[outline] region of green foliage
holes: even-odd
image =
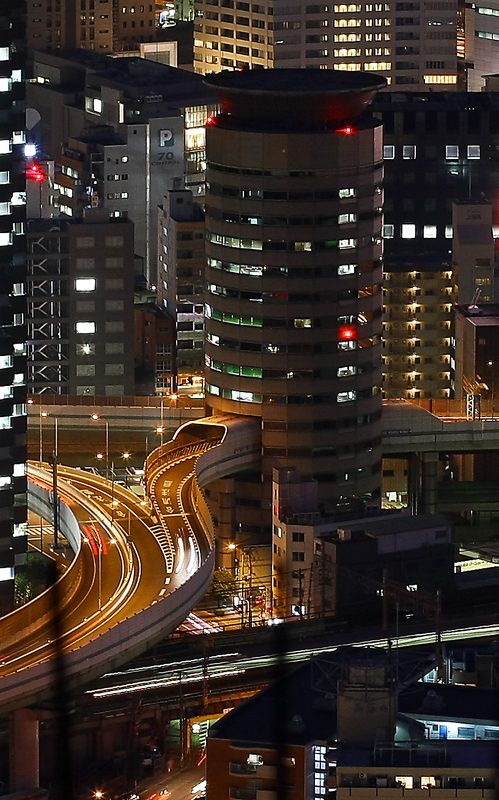
[[[53,561],[37,553],[28,553],[26,559],[26,563],[16,568],[15,577],[15,605],[20,606],[28,602],[45,590],[57,579],[57,575],[55,565]]]
[[[226,568],[220,568],[214,571],[212,582],[211,590],[213,594],[217,599],[219,603],[224,602],[231,601],[233,597],[237,592],[237,584],[231,571]]]

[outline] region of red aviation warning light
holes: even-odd
[[[357,338],[357,327],[353,325],[341,325],[338,329],[338,341],[355,341]]]
[[[33,181],[38,182],[42,182],[47,179],[47,175],[38,162],[33,162],[27,166],[26,171],[26,178]]]
[[[352,135],[356,132],[355,131],[352,125],[347,125],[342,128],[338,129],[336,129],[336,132],[345,135]]]
[[[214,125],[216,121],[216,115],[212,114],[210,114],[206,119],[205,125],[206,123],[207,127],[209,125]]]

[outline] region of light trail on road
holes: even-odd
[[[89,694],[96,698],[103,698],[149,691],[209,679],[219,679],[230,675],[243,674],[256,669],[266,670],[284,664],[293,664],[318,655],[333,652],[342,646],[365,647],[381,647],[386,648],[391,644],[400,647],[414,647],[436,645],[436,636],[434,632],[423,633],[401,635],[395,642],[385,637],[369,639],[345,641],[331,645],[307,647],[291,650],[278,655],[272,653],[255,656],[247,656],[234,652],[203,658],[139,667],[126,671],[107,673],[102,680],[122,679],[120,684],[89,690]],[[460,641],[466,639],[477,639],[499,635],[499,624],[453,628],[442,632],[441,641]],[[154,677],[147,678],[138,676],[148,671],[156,673]],[[123,680],[125,676],[130,676],[127,682]],[[216,663],[224,658],[226,662]],[[165,673],[163,678],[157,673]]]

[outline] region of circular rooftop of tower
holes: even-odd
[[[335,123],[352,121],[359,117],[378,91],[386,87],[387,81],[380,75],[364,72],[349,72],[337,70],[303,69],[258,69],[243,71],[225,71],[204,77],[204,82],[217,93],[225,113],[241,120],[261,119],[274,120],[301,120],[306,123],[329,122]]]

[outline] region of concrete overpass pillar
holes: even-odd
[[[422,490],[422,474],[421,461],[422,455],[419,453],[411,453],[408,458],[408,474],[407,478],[408,500],[408,505],[413,515],[419,514],[421,510]]]
[[[436,513],[437,497],[437,484],[438,462],[439,458],[438,453],[422,453],[422,512],[432,514]]]
[[[11,713],[9,721],[9,748],[10,770],[10,792],[15,792],[31,790],[39,787],[39,721],[37,712],[27,709],[19,709]]]

